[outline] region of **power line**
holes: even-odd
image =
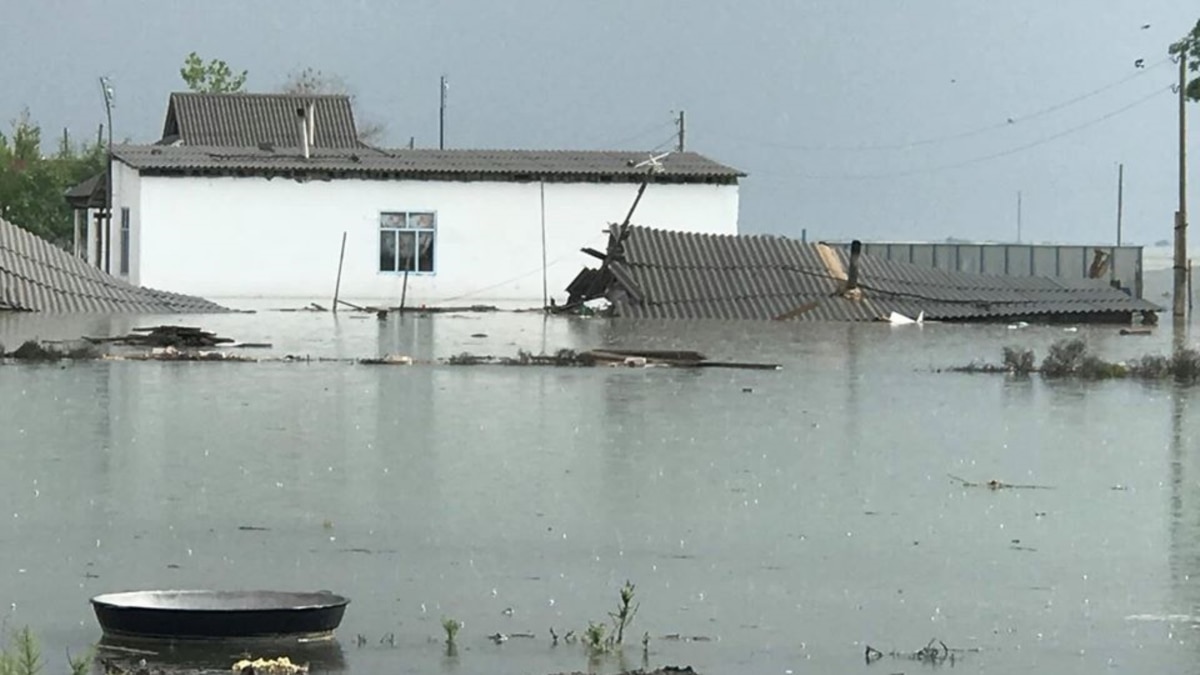
[[[675,120],[671,120],[663,122],[647,127],[632,135],[619,140],[607,143],[601,146],[604,149],[612,149],[642,138],[659,130],[675,124]]]
[[[948,135],[926,138],[903,143],[842,145],[837,144],[817,145],[791,144],[729,135],[730,139],[770,148],[793,150],[816,151],[875,151],[908,149],[966,139],[997,130],[1010,128],[1021,123],[1048,115],[1127,83],[1171,61],[1168,57],[1121,79],[1085,93],[1032,112],[1007,118],[1003,121]]]
[[[952,163],[902,171],[866,174],[818,175],[796,174],[777,174],[812,180],[868,180],[910,176],[959,168],[985,162],[1015,154],[1049,143],[1084,130],[1108,120],[1141,105],[1170,90],[1170,87],[1157,89],[1146,96],[1104,115],[1037,140],[1001,151]]]
[[[674,132],[671,136],[662,142],[650,149],[650,153],[654,153],[669,147],[673,149],[676,147],[678,140],[678,134]]]

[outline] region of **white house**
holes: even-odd
[[[737,233],[739,171],[690,152],[668,154],[652,172],[645,152],[377,149],[358,141],[349,104],[345,97],[242,94],[171,94],[162,141],[153,145],[121,145],[114,148],[111,187],[112,215],[105,233],[102,220],[88,220],[88,261],[140,285],[220,299],[264,298],[327,302],[333,297],[341,263],[340,297],[354,302],[397,304],[404,293],[409,305],[500,301],[541,302],[545,292],[559,300],[579,269],[581,247],[603,245],[608,224],[624,220],[643,181],[649,181],[632,222],[658,228],[725,234]]]

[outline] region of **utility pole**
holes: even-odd
[[[110,272],[111,260],[111,226],[113,206],[113,192],[115,185],[113,178],[113,143],[112,120],[113,90],[107,78],[101,76],[100,81],[105,103],[108,135],[107,142],[107,153],[106,194],[104,220],[104,229],[102,237],[103,245],[103,268],[106,273]]]
[[[1188,272],[1187,267],[1187,253],[1186,154],[1186,95],[1188,54],[1185,46],[1179,50],[1179,82],[1178,86],[1179,106],[1179,204],[1175,219],[1175,231],[1173,313],[1176,317],[1185,316],[1187,310],[1186,293]]]
[[[443,74],[440,81],[440,97],[439,120],[439,149],[445,149],[445,117],[448,85],[446,77]]]
[[[1022,239],[1022,192],[1018,190],[1017,197],[1017,243],[1020,244]]]
[[[1123,163],[1119,164],[1117,203],[1117,222],[1116,245],[1121,247],[1122,239],[1123,196]]]
[[[681,153],[685,151],[685,135],[686,131],[685,120],[685,112],[681,110],[678,115],[676,122],[678,130],[678,134],[677,151]]]

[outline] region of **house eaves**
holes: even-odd
[[[365,147],[350,149],[314,148],[306,159],[299,148],[265,145],[259,147],[121,145],[114,148],[114,157],[145,175],[174,176],[198,175],[213,176],[250,176],[325,179],[339,178],[527,182],[641,182],[647,179],[647,169],[638,165],[648,157],[648,153],[607,151],[442,150],[413,149],[387,150]],[[673,153],[661,160],[662,170],[651,175],[650,182],[736,184],[744,173],[696,153]]]

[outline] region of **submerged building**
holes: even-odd
[[[716,234],[737,233],[739,171],[692,152],[673,153],[657,158],[639,152],[383,149],[361,143],[348,98],[341,96],[177,93],[170,95],[161,140],[151,145],[120,145],[114,148],[111,181],[99,180],[75,197],[84,208],[95,208],[94,190],[108,190],[112,208],[109,220],[81,217],[80,244],[90,263],[138,285],[168,288],[213,298],[271,298],[329,299],[340,279],[340,297],[366,302],[398,302],[403,294],[413,304],[460,298],[541,302],[549,289],[561,289],[574,275],[568,262],[581,241],[603,243],[605,223],[622,219],[641,182],[648,179],[656,187],[640,204],[640,220],[661,227]]]

